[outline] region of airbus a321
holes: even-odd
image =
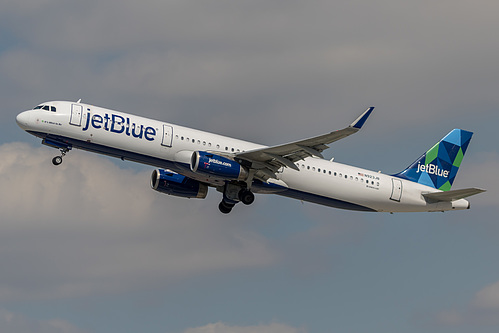
[[[205,198],[210,187],[215,188],[223,195],[218,209],[225,214],[229,213],[237,203],[252,204],[255,199],[254,193],[274,194],[332,207],[359,211],[380,212],[425,212],[470,209],[470,204],[465,198],[485,191],[478,188],[450,190],[474,133],[460,129],[453,130],[400,173],[388,175],[324,159],[322,153],[332,143],[359,131],[373,111],[373,107],[368,108],[355,121],[345,128],[311,138],[274,146],[266,146],[177,125],[77,102],[53,101],[40,104],[33,109],[20,113],[16,118],[18,125],[27,132],[42,139],[42,144],[61,150],[59,155],[55,156],[52,161],[55,166],[61,164],[65,155],[73,148],[81,149],[149,165],[157,168],[152,172],[151,185],[154,190],[174,196],[189,198]]]

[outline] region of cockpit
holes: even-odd
[[[33,110],[40,110],[38,109],[54,112],[56,112],[56,108],[55,106],[45,105],[39,105],[35,107],[34,106]]]

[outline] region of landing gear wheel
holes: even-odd
[[[56,166],[61,164],[63,160],[62,157],[63,156],[57,156],[53,158],[52,161],[53,165],[57,165]]]
[[[238,193],[239,199],[243,204],[248,205],[252,204],[254,202],[255,198],[254,194],[250,191],[245,189],[243,189]]]
[[[219,209],[221,213],[226,214],[230,213],[234,205],[232,204],[228,204],[223,201],[221,201],[219,205]]]

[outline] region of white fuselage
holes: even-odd
[[[55,107],[56,111],[39,109],[26,111],[18,115],[17,122],[25,130],[34,135],[47,139],[62,139],[75,147],[171,170],[215,187],[223,186],[223,180],[192,172],[189,167],[190,159],[194,151],[219,152],[225,154],[230,154],[264,147],[262,145],[133,115],[81,103],[56,101],[44,103]],[[273,193],[334,207],[358,210],[388,212],[442,211],[469,208],[469,202],[464,199],[448,202],[428,202],[421,194],[438,191],[433,188],[392,176],[326,160],[315,157],[310,157],[297,162],[298,171],[290,168],[281,168],[277,174],[277,179],[270,178],[267,182],[254,182],[251,189],[257,193]]]

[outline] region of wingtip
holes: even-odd
[[[361,129],[364,124],[371,114],[375,107],[371,106],[353,122],[353,123],[349,126],[357,129]]]

